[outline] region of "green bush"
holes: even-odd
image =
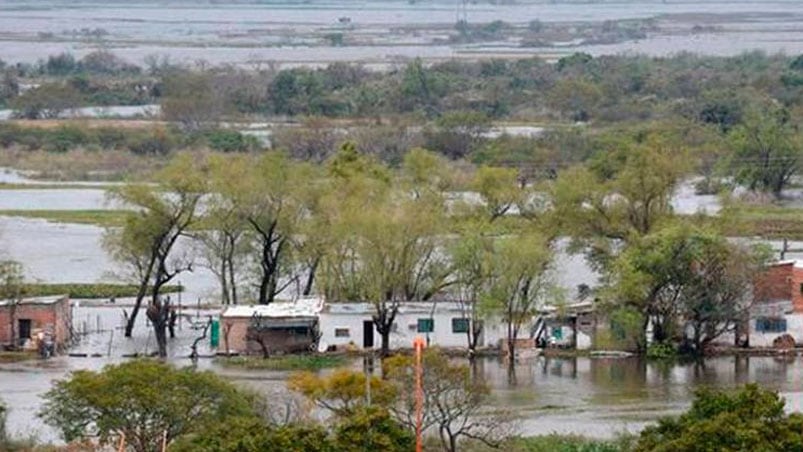
[[[233,130],[219,129],[206,131],[205,136],[210,148],[217,151],[226,152],[245,152],[253,150],[257,144],[254,138]]]
[[[704,389],[697,392],[691,408],[682,416],[662,418],[657,425],[648,427],[642,432],[635,448],[637,452],[747,451],[777,452],[803,450],[803,413],[786,414],[784,410],[785,401],[775,391],[762,389],[757,384],[750,384],[736,392],[727,392]]]
[[[90,135],[80,128],[74,126],[64,125],[48,133],[45,145],[46,150],[54,152],[65,152],[69,150],[81,147],[91,143]]]
[[[677,351],[674,345],[667,343],[653,343],[648,346],[646,353],[647,359],[658,359],[656,360],[674,359],[677,355]]]
[[[512,446],[513,450],[519,450],[527,452],[623,452],[627,450],[626,445],[618,444],[624,441],[617,442],[593,440],[579,436],[563,435],[553,434],[550,435],[522,438],[515,440]]]
[[[330,431],[323,425],[311,423],[298,423],[278,426],[266,424],[263,420],[255,417],[240,418],[231,418],[220,424],[179,440],[170,450],[176,452],[347,452],[377,451],[390,452],[406,452],[414,449],[414,436],[391,418],[389,413],[383,409],[370,407],[358,409],[353,415],[339,421]]]

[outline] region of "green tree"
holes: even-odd
[[[452,159],[458,159],[470,155],[483,142],[483,134],[490,130],[491,122],[489,117],[482,112],[472,111],[451,111],[445,113],[435,121],[435,127],[425,131],[426,144],[428,148],[435,150]]]
[[[450,362],[449,357],[437,348],[426,349],[422,361],[423,372],[422,383],[424,397],[422,430],[433,429],[437,431],[443,450],[450,452],[457,452],[460,440],[469,439],[480,442],[492,447],[498,447],[511,432],[508,419],[498,413],[488,413],[486,410],[491,390],[485,381],[472,377],[468,366]],[[416,425],[416,383],[414,358],[406,355],[397,355],[385,361],[386,377],[391,384],[395,386],[398,400],[391,409],[397,419],[414,432]]]
[[[299,393],[318,406],[330,412],[339,418],[346,419],[356,414],[361,406],[365,405],[368,401],[367,386],[370,385],[370,400],[373,405],[384,407],[389,406],[396,398],[395,388],[386,381],[374,376],[367,382],[365,373],[353,371],[348,369],[337,369],[328,375],[323,376],[310,372],[302,372],[291,375],[288,381],[288,388]]]
[[[246,251],[246,235],[247,225],[244,215],[239,206],[227,195],[231,183],[243,177],[243,165],[221,156],[214,156],[209,158],[209,188],[210,194],[207,200],[204,218],[202,220],[202,230],[193,235],[200,243],[202,250],[201,254],[207,266],[217,277],[221,286],[221,301],[224,305],[231,304],[238,304],[238,279],[242,274]]]
[[[79,106],[81,99],[80,93],[69,85],[60,83],[47,83],[26,91],[12,100],[11,105],[15,116],[26,119],[51,119],[56,118],[64,111],[76,108]]]
[[[511,367],[515,361],[515,344],[523,327],[531,322],[541,307],[548,302],[559,302],[559,294],[550,277],[550,269],[553,257],[547,240],[541,235],[534,233],[527,233],[518,236],[499,238],[492,256],[492,275],[487,291],[483,295],[483,303],[487,310],[506,324],[506,349]]]
[[[386,409],[374,406],[359,407],[349,418],[341,419],[335,424],[332,442],[333,450],[345,452],[359,452],[372,450],[398,452],[404,452],[414,449],[415,441],[413,434],[393,419]]]
[[[397,182],[390,179],[387,169],[368,158],[357,154],[353,147],[345,146],[330,163],[330,171],[337,199],[329,204],[331,222],[329,246],[322,262],[322,287],[327,299],[335,301],[365,300],[374,307],[373,320],[382,342],[382,353],[387,355],[390,345],[389,340],[395,318],[401,303],[413,300],[427,300],[448,285],[448,268],[439,252],[444,210],[442,198],[435,196],[415,196],[406,191],[399,191]]]
[[[185,131],[197,131],[205,127],[213,126],[218,122],[225,111],[226,105],[220,94],[220,90],[215,85],[215,78],[211,73],[194,71],[172,71],[164,78],[164,94],[161,100],[161,114],[167,121],[178,123]]]
[[[673,217],[671,198],[677,184],[686,170],[681,154],[669,149],[659,142],[650,142],[643,144],[626,146],[618,155],[605,157],[613,168],[595,171],[586,166],[574,167],[560,173],[551,190],[553,228],[569,234],[573,240],[574,248],[584,250],[590,262],[600,269],[604,269],[621,249],[641,237],[653,231],[662,224]]]
[[[334,452],[328,433],[323,426],[315,424],[293,424],[280,426],[267,424],[262,418],[255,416],[229,418],[208,428],[191,435],[187,435],[177,441],[169,450],[179,452]]]
[[[798,172],[803,146],[800,141],[800,136],[789,122],[788,113],[778,107],[765,112],[752,111],[746,115],[744,122],[731,133],[731,142],[734,150],[729,164],[735,180],[752,190],[768,192],[778,197],[794,175]]]
[[[11,346],[14,350],[20,345],[17,342],[17,326],[16,309],[23,296],[23,282],[24,274],[22,265],[18,262],[11,260],[0,261],[0,300],[6,301],[10,303],[9,308],[8,324],[5,328],[10,332]]]
[[[230,417],[254,415],[250,397],[210,372],[197,372],[191,369],[176,369],[167,364],[149,360],[137,360],[108,366],[99,372],[81,370],[74,372],[66,379],[57,381],[52,389],[44,395],[45,404],[39,415],[50,425],[58,429],[65,441],[95,438],[103,445],[116,444],[122,436],[127,445],[138,452],[155,452],[160,450],[163,439],[169,444],[182,436],[202,431]]]
[[[492,239],[477,232],[470,225],[469,232],[463,232],[460,236],[449,248],[449,259],[453,268],[454,290],[457,302],[460,307],[462,317],[469,322],[465,332],[470,359],[474,358],[479,341],[483,334],[485,313],[480,302],[483,295],[487,290],[492,277],[492,268],[494,248]]]
[[[174,254],[175,246],[179,239],[186,236],[190,227],[197,222],[198,204],[207,191],[207,178],[199,163],[192,156],[185,154],[175,158],[157,175],[158,185],[144,184],[127,184],[111,191],[112,199],[134,209],[126,216],[123,228],[109,228],[104,238],[104,246],[113,259],[123,264],[130,277],[136,280],[139,286],[136,302],[126,326],[125,336],[130,338],[140,305],[150,290],[150,299],[147,312],[153,326],[161,357],[166,355],[166,328],[170,319],[170,307],[168,302],[161,297],[161,289],[183,271],[192,271],[192,259],[187,255],[178,256]]]
[[[657,426],[650,426],[644,429],[635,448],[636,452],[688,452],[704,450],[751,451],[756,450],[771,452],[803,450],[803,415],[796,413],[787,415],[784,411],[785,400],[776,391],[761,389],[757,384],[750,384],[733,393],[703,389],[698,391],[690,409],[681,416],[661,419]]]
[[[673,226],[643,237],[638,243],[628,248],[616,261],[614,295],[618,305],[623,303],[638,311],[643,319],[641,331],[645,331],[646,322],[651,322],[653,330],[653,341],[662,343],[672,340],[679,335],[690,343],[696,353],[703,353],[707,344],[734,328],[748,313],[755,274],[760,271],[767,256],[762,251],[734,244],[718,234],[688,226]]]

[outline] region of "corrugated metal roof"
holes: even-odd
[[[294,301],[276,301],[267,305],[240,305],[227,307],[220,316],[229,318],[236,317],[251,317],[255,315],[270,318],[307,317],[315,317],[320,313],[323,307],[323,300],[319,298],[304,298]]]

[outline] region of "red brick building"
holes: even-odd
[[[787,334],[791,335],[797,345],[803,343],[803,261],[789,260],[774,263],[756,281],[754,287],[754,302],[751,310],[749,334],[749,341],[751,346],[772,346],[774,340],[780,336]]]
[[[72,314],[71,303],[68,296],[54,296],[50,297],[27,298],[18,301],[0,300],[0,348],[15,349],[27,347],[34,348],[37,340],[41,337],[47,337],[52,340],[57,350],[61,350],[70,342],[72,331]]]

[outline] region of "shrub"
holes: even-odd
[[[245,152],[253,150],[257,147],[256,141],[253,137],[247,136],[237,131],[222,129],[215,129],[206,132],[205,136],[210,148],[217,151],[226,152]]]
[[[169,443],[182,436],[202,431],[230,417],[255,416],[250,396],[211,372],[197,372],[191,369],[176,369],[167,364],[149,360],[138,360],[105,367],[101,372],[85,371],[74,371],[67,379],[56,382],[54,386],[44,397],[46,402],[40,414],[48,424],[56,427],[66,441],[97,438],[103,444],[115,443],[121,435],[125,435],[128,446],[139,452],[158,450],[163,438]]]
[[[706,389],[698,391],[691,408],[682,416],[662,418],[656,426],[647,427],[641,434],[635,450],[639,452],[688,452],[704,450],[755,451],[761,450],[765,452],[803,450],[803,415],[799,413],[785,414],[784,409],[785,401],[775,391],[762,389],[757,384],[750,384],[736,392],[715,391]]]
[[[63,126],[56,129],[52,132],[48,133],[45,145],[45,150],[56,152],[65,152],[69,150],[84,146],[90,143],[90,136],[81,129],[74,126]]]
[[[656,359],[660,360],[667,359],[674,359],[677,355],[677,350],[672,344],[668,343],[653,343],[648,346],[646,354],[647,358],[652,359]]]

